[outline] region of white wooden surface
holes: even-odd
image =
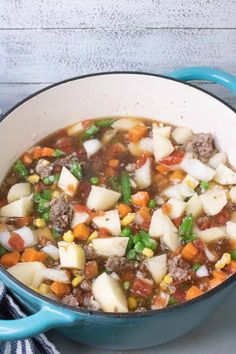
[[[5,111],[21,99],[48,84],[74,76],[88,73],[115,70],[134,70],[164,73],[180,67],[196,65],[204,65],[221,68],[236,75],[236,0],[100,0],[0,0],[0,103]],[[234,100],[229,94],[213,85],[202,85],[221,95],[227,100],[234,104]]]

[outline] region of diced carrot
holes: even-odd
[[[151,219],[150,210],[151,209],[145,206],[142,206],[138,212],[138,213],[142,218],[143,220],[142,225],[141,223],[143,229],[148,230],[149,230]]]
[[[111,237],[111,235],[109,231],[105,228],[100,228],[98,231],[98,238],[107,238]]]
[[[47,260],[48,256],[46,253],[39,251],[38,251],[33,248],[26,248],[23,254],[22,255],[22,261],[27,262],[35,262],[33,261],[45,262]]]
[[[32,222],[32,218],[33,220],[32,216],[24,216],[26,217],[22,217],[16,218],[14,223],[17,228],[20,227],[18,228],[31,224]]]
[[[197,246],[196,248],[192,242],[190,242],[186,244],[183,249],[181,253],[182,258],[186,260],[187,261],[192,261],[193,259],[199,251],[198,252]]]
[[[115,169],[109,166],[105,169],[105,175],[110,176],[108,177],[113,177],[117,174],[116,173]]]
[[[17,233],[16,232],[12,232],[10,237],[8,241],[9,245],[15,250],[19,252],[22,252],[24,248],[24,245],[25,243],[21,236]]]
[[[90,231],[89,227],[84,224],[85,223],[81,223],[79,224],[73,229],[73,233],[76,239],[85,240],[87,240],[89,236],[90,232]]]
[[[171,213],[172,209],[172,208],[171,204],[166,203],[166,205],[165,203],[162,207],[162,210],[165,215],[169,215]]]
[[[19,262],[20,258],[20,253],[17,251],[12,251],[14,252],[9,252],[4,254],[1,258],[1,261],[0,261],[3,266],[8,268],[9,267],[16,265]]]
[[[33,163],[33,158],[31,154],[29,153],[25,153],[22,158],[22,162],[27,166],[31,165],[32,161]]]
[[[227,271],[228,269],[229,273],[233,273],[236,272],[236,261],[231,261],[227,266]]]
[[[54,149],[46,147],[41,148],[37,147],[33,150],[33,159],[38,159],[42,157],[52,157],[54,153]]]
[[[144,125],[140,124],[135,126],[129,130],[128,137],[129,141],[133,143],[137,143],[141,138],[145,137],[148,131],[148,127]]]
[[[124,204],[122,204],[122,203],[118,205],[118,212],[121,219],[125,217],[127,214],[132,212],[132,210],[128,205]]]
[[[85,277],[88,281],[89,280],[97,276],[98,274],[98,265],[96,261],[90,261],[85,264],[85,269],[84,271]]]
[[[113,159],[109,160],[109,161],[108,165],[113,168],[115,168],[119,167],[120,161],[117,159]]]
[[[187,290],[185,298],[186,301],[189,300],[193,299],[203,294],[203,291],[196,286],[193,286]]]
[[[69,284],[60,283],[60,282],[55,281],[51,284],[50,288],[52,292],[56,295],[60,297],[62,297],[66,295],[70,292],[71,288]]]
[[[165,308],[168,304],[169,295],[167,293],[161,292],[157,295],[154,295],[152,301],[152,309],[160,309]]]
[[[132,203],[137,206],[146,206],[148,202],[150,199],[148,192],[144,191],[140,191],[136,193],[137,194],[132,195]]]
[[[212,274],[213,276],[213,278],[221,280],[222,283],[227,277],[227,275],[224,271],[220,270],[216,271],[218,270],[213,270]]]
[[[173,172],[170,176],[171,177],[169,177],[172,183],[177,183],[183,180],[184,178],[184,174],[179,170],[177,170]]]
[[[183,220],[184,217],[182,216],[179,217],[174,219],[172,219],[172,221],[176,227],[176,228],[180,228],[178,227],[182,224]]]
[[[170,170],[167,166],[159,164],[156,168],[159,173],[164,174],[168,173]]]

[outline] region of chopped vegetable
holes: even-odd
[[[110,127],[114,121],[113,119],[101,119],[96,121],[96,126],[103,127]]]
[[[148,192],[144,191],[140,191],[140,192],[135,193],[137,194],[132,195],[132,204],[136,205],[137,206],[147,206],[148,203],[150,199]]]
[[[203,291],[201,290],[196,286],[191,286],[193,287],[189,288],[186,294],[186,295],[185,299],[187,300],[191,300],[201,295],[202,293],[203,295]]]
[[[1,265],[8,268],[13,266],[17,264],[19,262],[20,258],[20,253],[18,251],[14,251],[12,252],[8,252],[2,255],[2,256],[0,260]]]
[[[99,131],[99,127],[97,127],[97,126],[93,124],[94,125],[90,125],[87,130],[83,133],[83,136],[85,139],[94,137],[98,132]]]
[[[206,191],[207,190],[209,189],[209,183],[208,182],[203,180],[203,181],[200,182],[200,185],[202,189]]]
[[[79,180],[83,179],[82,178],[82,169],[80,164],[76,162],[73,162],[71,168],[71,173]]]
[[[127,172],[125,171],[124,170],[121,174],[121,190],[123,201],[125,204],[129,204],[131,200],[131,185],[130,178]]]
[[[24,164],[23,164],[21,160],[17,160],[17,162],[15,164],[15,169],[17,173],[18,173],[20,177],[24,179],[24,178],[28,176],[28,171]]]
[[[124,204],[119,204],[118,207],[118,212],[121,219],[122,219],[128,214],[132,212],[132,210],[128,205]]]
[[[183,240],[185,243],[193,241],[197,238],[196,237],[193,231],[193,218],[192,214],[189,214],[189,215],[185,217],[182,223],[179,228],[179,235]]]
[[[90,179],[90,183],[93,185],[95,185],[99,184],[99,178],[97,177],[93,177],[91,178]]]
[[[184,247],[181,253],[182,257],[183,258],[188,261],[192,261],[197,254],[198,253],[198,249],[196,248],[192,242],[188,242]]]

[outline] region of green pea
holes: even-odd
[[[46,200],[50,200],[52,196],[53,192],[53,190],[48,189],[44,189],[46,190],[43,190],[41,196],[42,194],[42,198]]]
[[[65,154],[62,150],[58,149],[54,150],[54,154],[53,152],[54,157],[58,158],[63,156]]]
[[[143,242],[145,247],[149,248],[154,251],[157,247],[157,243],[156,240],[153,239],[149,237],[149,238],[144,240]]]
[[[136,243],[134,247],[135,252],[140,253],[142,252],[144,248],[144,244],[143,243],[139,241],[139,242]]]
[[[99,182],[99,178],[97,177],[94,177],[90,178],[90,183],[93,185],[97,185]]]
[[[54,177],[54,183],[58,183],[60,176],[60,174],[55,174]]]
[[[231,253],[231,258],[234,260],[236,260],[236,250],[233,250]]]
[[[1,246],[0,247],[0,257],[6,253],[7,252],[5,248]]]
[[[49,222],[49,212],[44,212],[42,215],[42,217],[46,223]]]
[[[148,207],[151,208],[155,208],[157,205],[156,201],[154,199],[150,199],[148,203]]]
[[[54,180],[54,176],[50,176],[43,178],[43,182],[45,185],[49,185],[53,184]]]
[[[127,259],[131,261],[134,260],[136,260],[136,251],[135,253],[134,249],[130,249],[127,253]]]
[[[49,212],[50,210],[50,208],[48,207],[44,205],[48,203],[48,202],[47,200],[41,199],[38,204],[38,210],[40,213]]]
[[[132,248],[133,248],[134,244],[132,238],[129,238],[128,242],[127,247],[128,250]]]
[[[141,240],[141,238],[139,234],[135,234],[133,238],[133,242],[136,244],[137,243]]]
[[[97,133],[99,130],[99,128],[95,125],[94,124],[92,125],[84,132],[83,137],[86,138],[94,137]]]
[[[125,281],[123,284],[123,288],[126,290],[128,290],[129,289],[131,285],[129,281]]]
[[[33,199],[35,203],[39,203],[42,198],[40,193],[39,192],[35,192],[33,196]]]
[[[123,230],[122,228],[121,235],[125,237],[130,237],[132,232],[130,228],[124,228]]]
[[[200,187],[205,190],[208,190],[209,188],[209,183],[207,181],[203,180],[200,182]]]
[[[199,263],[194,263],[192,267],[195,272],[201,267],[201,264]]]
[[[174,297],[170,297],[168,303],[168,305],[174,305],[178,303],[178,302]]]

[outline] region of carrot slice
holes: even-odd
[[[122,204],[122,203],[118,205],[118,212],[121,219],[125,217],[127,214],[132,212],[132,210],[128,205],[124,204]]]
[[[186,244],[183,249],[181,253],[182,258],[188,261],[192,261],[194,257],[195,257],[198,252],[197,246],[196,248],[192,242],[190,242]]]
[[[190,287],[186,293],[185,299],[186,301],[189,300],[193,299],[203,294],[203,291],[196,286],[192,286],[191,289]]]
[[[66,295],[70,292],[71,289],[69,284],[60,283],[60,282],[55,281],[51,284],[50,288],[52,292],[56,295],[60,297],[62,297]]]
[[[89,237],[90,231],[89,227],[88,227],[83,223],[78,224],[73,230],[73,233],[76,239],[85,240]]]
[[[46,253],[39,251],[38,251],[33,248],[26,248],[23,254],[22,255],[22,261],[27,262],[35,262],[33,261],[45,262],[47,260],[48,256]]]
[[[165,215],[169,215],[171,213],[172,209],[172,208],[171,204],[166,203],[166,205],[165,203],[162,207],[162,210]]]
[[[168,173],[170,170],[167,166],[159,164],[156,168],[159,173],[164,174]]]
[[[10,267],[15,265],[19,262],[20,258],[20,253],[17,251],[12,251],[14,252],[9,252],[4,254],[1,258],[1,264],[6,267]]]
[[[32,161],[33,163],[33,158],[31,154],[29,153],[25,153],[22,158],[23,163],[27,166],[31,165]]]
[[[137,143],[141,138],[145,137],[148,131],[148,130],[147,126],[139,124],[140,125],[136,125],[132,128],[130,130],[128,134],[128,138],[130,142],[135,143]]]
[[[169,177],[172,183],[177,183],[183,180],[184,179],[184,175],[183,174],[180,170],[177,170],[173,172],[170,176],[171,177]]]
[[[109,167],[116,168],[119,166],[120,162],[118,159],[110,159],[108,163]]]
[[[54,149],[46,147],[41,148],[37,147],[33,150],[33,159],[38,159],[42,157],[53,157],[54,151]]]
[[[134,205],[141,206],[146,206],[148,202],[150,199],[148,192],[144,191],[140,191],[136,193],[137,194],[132,195],[132,202]]]

